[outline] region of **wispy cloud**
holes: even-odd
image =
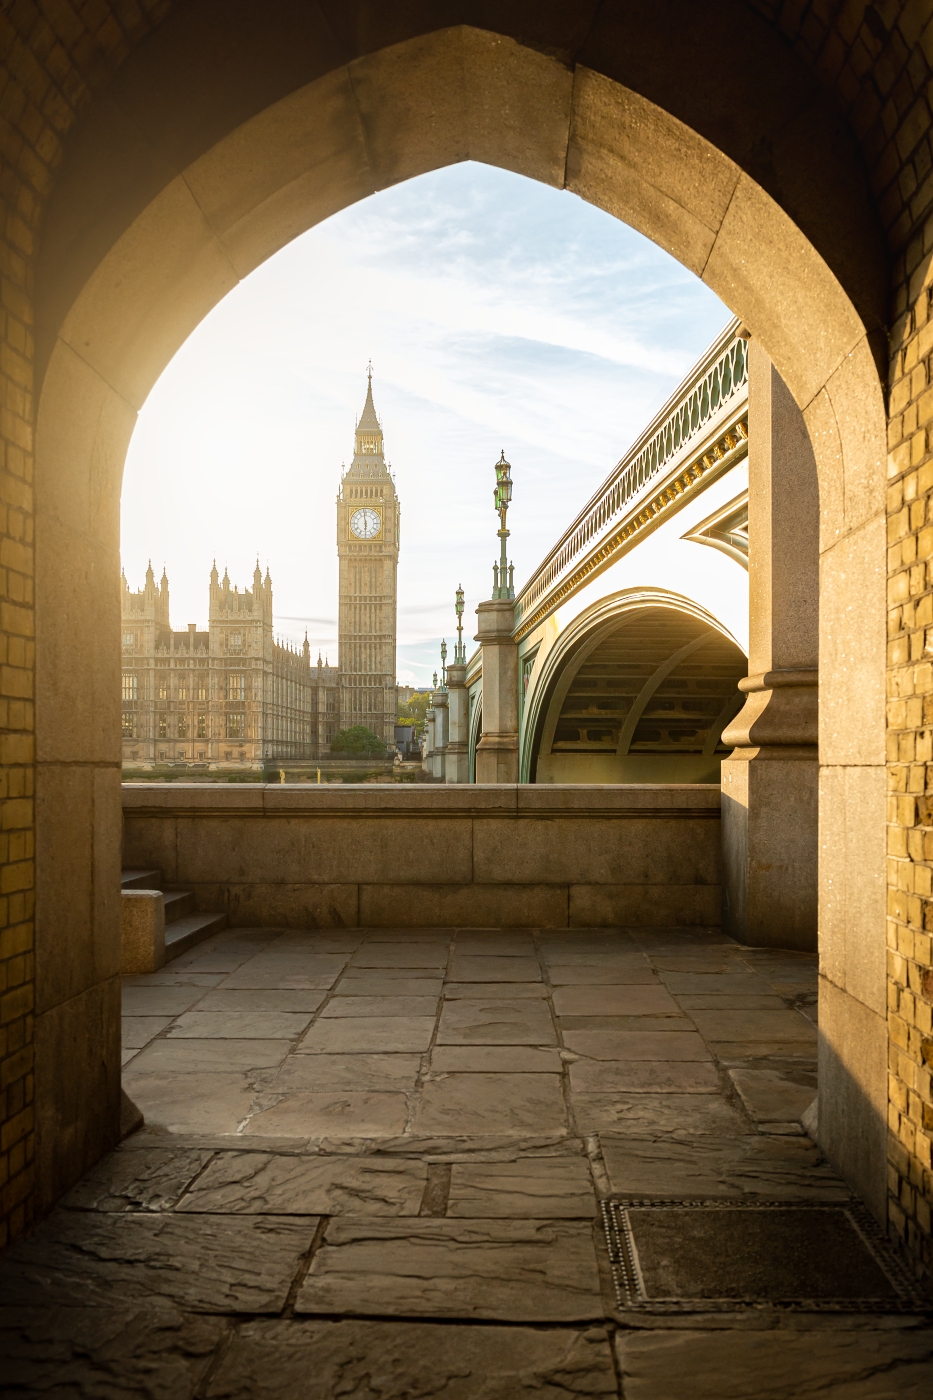
[[[532,568],[727,318],[727,311],[698,280],[638,234],[577,198],[491,168],[466,163],[395,187],[344,211],[287,247],[232,292],[203,322],[165,371],[143,409],[128,455],[123,504],[123,556],[131,586],[139,586],[149,555],[168,566],[175,624],[206,617],[208,573],[214,556],[238,583],[249,587],[256,557],[272,568],[277,629],[335,654],[337,581],[334,499],[364,394],[366,361],[375,363],[374,390],[403,507],[399,582],[399,666],[429,680],[441,635],[453,636],[453,592],[460,582],[467,592],[470,636],[476,600],[488,595],[497,543],[492,505],[492,464],[503,447],[513,466],[512,552],[519,580]]]

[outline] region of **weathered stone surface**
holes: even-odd
[[[574,1093],[573,1098],[573,1111],[578,1130],[585,1134],[596,1132],[631,1133],[636,1136],[687,1136],[698,1133],[712,1134],[743,1133],[750,1131],[746,1122],[720,1096],[711,1094],[645,1093],[632,1092],[628,1093]]]
[[[275,1137],[321,1138],[326,1137],[373,1137],[392,1136],[404,1131],[407,1118],[407,1099],[403,1093],[329,1090],[320,1092],[292,1092],[276,1104],[253,1114],[243,1131],[247,1134]]]
[[[677,999],[680,1005],[685,1011],[700,1010],[779,1010],[786,1009],[786,1005],[782,998],[775,994],[766,995],[752,994],[701,994],[678,994]]]
[[[332,993],[335,998],[352,997],[370,998],[379,997],[430,997],[439,998],[443,989],[443,981],[430,970],[425,970],[428,975],[408,975],[409,971],[416,974],[423,970],[389,969],[379,969],[372,972],[347,973],[342,977]]]
[[[570,1064],[570,1080],[573,1093],[588,1093],[625,1091],[631,1093],[713,1093],[721,1091],[718,1071],[712,1063],[640,1060],[616,1061],[609,1060],[581,1059]]]
[[[272,1073],[267,1086],[272,1092],[313,1091],[341,1089],[360,1091],[413,1090],[420,1070],[422,1056],[409,1054],[336,1054],[317,1053],[308,1055],[296,1054],[288,1057],[277,1072]]]
[[[859,1330],[794,1330],[789,1327],[766,1331],[691,1331],[619,1332],[616,1345],[626,1400],[667,1400],[674,1395],[691,1400],[747,1400],[751,1394],[771,1400],[807,1400],[832,1396],[832,1400],[926,1400],[933,1388],[933,1330],[875,1329],[869,1325]]]
[[[376,941],[366,944],[355,953],[350,962],[350,968],[416,968],[443,969],[447,963],[449,947],[449,938],[439,941],[426,941],[403,944],[383,943]]]
[[[798,1074],[801,1080],[811,1079],[811,1083],[796,1083],[785,1075],[769,1069],[736,1068],[728,1071],[748,1112],[757,1120],[762,1122],[797,1121],[809,1107],[816,1095],[815,1075]]]
[[[590,1223],[492,1220],[455,1221],[422,1219],[403,1222],[338,1220],[330,1224],[296,1300],[296,1312],[341,1313],[358,1316],[391,1314],[526,1321],[575,1321],[603,1316],[592,1229]]]
[[[769,984],[764,978],[739,970],[728,973],[718,974],[662,970],[661,975],[667,987],[674,995],[719,993],[767,995],[773,991]]]
[[[470,1072],[479,1073],[560,1073],[562,1068],[560,1053],[557,1048],[542,1048],[518,1045],[510,1046],[492,1045],[459,1046],[435,1045],[431,1054],[430,1067],[433,1074]]]
[[[225,1013],[234,1012],[264,1013],[268,1012],[301,1013],[309,1015],[316,1011],[324,999],[324,990],[296,989],[254,989],[248,990],[226,989],[213,989],[205,994],[197,1004],[197,1012]]]
[[[446,1213],[448,1217],[511,1218],[575,1218],[592,1219],[598,1210],[586,1159],[582,1156],[562,1154],[501,1163],[453,1165]]]
[[[212,1154],[208,1150],[178,1146],[136,1149],[131,1145],[111,1153],[87,1173],[64,1199],[63,1205],[70,1208],[110,1212],[143,1211],[160,1211],[170,1208],[179,1198],[187,1185],[201,1170]]]
[[[555,988],[554,1005],[558,1015],[678,1015],[678,1005],[664,987],[658,984],[653,986],[643,985],[584,986]]]
[[[548,966],[549,981],[555,986],[574,985],[588,986],[658,984],[658,979],[644,958],[625,961],[607,958],[604,963],[593,958],[592,963],[555,963]]]
[[[255,1039],[231,1040],[214,1038],[200,1039],[179,1037],[159,1039],[153,1042],[134,1059],[133,1076],[154,1073],[174,1073],[179,1074],[225,1072],[278,1065],[292,1047],[291,1041],[281,1039]]]
[[[150,1016],[123,1016],[121,1022],[121,1042],[124,1049],[139,1049],[148,1043],[172,1022],[172,1017]]]
[[[148,1299],[132,1307],[115,1298],[105,1307],[11,1307],[0,1310],[0,1367],[5,1395],[51,1395],[63,1397],[92,1397],[110,1400],[125,1396],[145,1396],[149,1400],[180,1400],[193,1394],[229,1324],[225,1318],[186,1313],[160,1300]]]
[[[754,1041],[815,1043],[815,1029],[809,1021],[794,1010],[765,1010],[759,1011],[723,1010],[719,1011],[696,1011],[691,1015],[701,1034],[710,1042],[750,1042]]]
[[[229,969],[230,975],[220,984],[223,989],[282,989],[289,990],[330,988],[337,979],[348,959],[339,955],[327,955],[275,956],[270,954],[255,957],[241,965]]]
[[[136,1064],[147,1052],[143,1051],[124,1072],[123,1086],[140,1109],[148,1126],[172,1133],[204,1133],[233,1134],[248,1116],[254,1095],[249,1076],[246,1072],[221,1072],[191,1073],[169,1070],[135,1074]]]
[[[434,1028],[434,1017],[371,1016],[367,1017],[337,1018],[326,1021],[320,1020],[310,1029],[301,1042],[299,1049],[303,1052],[351,1053],[368,1052],[421,1052],[428,1048]]]
[[[618,1016],[608,1015],[572,1016],[566,1015],[559,1018],[562,1031],[593,1030],[623,1032],[686,1032],[696,1034],[696,1028],[687,1015]]]
[[[642,1032],[623,1032],[596,1030],[566,1030],[563,1037],[566,1046],[573,1051],[593,1059],[616,1060],[698,1061],[710,1059],[710,1053],[700,1036],[680,1031],[655,1031],[647,1029]]]
[[[482,1074],[458,1073],[430,1079],[424,1085],[414,1115],[414,1132],[430,1134],[453,1134],[458,1135],[545,1131],[563,1128],[566,1124],[566,1112],[558,1075],[540,1074]]]
[[[263,1011],[188,1012],[177,1018],[169,1033],[171,1039],[189,1038],[196,1039],[290,1039],[297,1038],[310,1023],[310,1014]]]
[[[536,958],[508,956],[460,954],[456,952],[451,961],[449,976],[452,981],[465,982],[497,982],[501,981],[532,982],[541,980],[541,970]]]
[[[550,1011],[545,1002],[530,999],[475,1001],[464,999],[444,1003],[437,1035],[437,1044],[473,1044],[482,1043],[498,1045],[518,1044],[543,1045],[556,1045],[556,1035]]]
[[[205,988],[191,985],[155,985],[142,983],[142,978],[132,980],[125,979],[122,991],[122,1012],[124,1016],[176,1016],[187,1010],[205,995]]]
[[[389,1017],[406,1017],[435,1016],[439,998],[415,995],[382,995],[378,1001],[378,1015]],[[342,1017],[372,1016],[376,1004],[371,996],[342,995],[331,999],[321,1014],[322,1019]]]
[[[603,1154],[613,1192],[625,1196],[704,1198],[759,1196],[788,1199],[847,1200],[850,1193],[821,1158],[817,1147],[805,1138],[749,1135],[732,1138],[696,1136],[685,1142],[667,1136],[659,1141],[632,1137],[624,1138],[601,1136]]]
[[[542,982],[523,983],[509,982],[466,983],[448,982],[444,987],[444,998],[450,1000],[467,999],[471,1000],[512,999],[522,998],[542,999],[547,997],[547,989]]]
[[[317,1223],[314,1217],[295,1219],[269,1217],[156,1214],[120,1215],[58,1210],[27,1240],[13,1247],[0,1264],[0,1306],[35,1307],[124,1305],[131,1300],[166,1300],[182,1308],[201,1312],[230,1313],[246,1312],[275,1313],[281,1309],[301,1259],[310,1246]]]
[[[595,1327],[586,1331],[432,1324],[293,1319],[249,1321],[239,1331],[205,1393],[210,1400],[330,1400],[341,1394],[360,1400],[389,1400],[395,1397],[443,1396],[443,1400],[508,1400],[527,1395],[537,1400],[552,1400],[572,1396],[616,1396],[616,1381],[605,1330]]]
[[[348,1213],[356,1215],[417,1216],[427,1177],[427,1166],[418,1161],[339,1157],[327,1158],[253,1152],[225,1152],[218,1155],[176,1208],[180,1211],[223,1214],[332,1215]]]

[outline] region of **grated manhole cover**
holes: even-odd
[[[834,1311],[924,1312],[928,1306],[868,1212],[857,1202],[841,1204],[760,1201],[681,1200],[634,1200],[611,1198],[603,1203],[603,1216],[619,1308],[684,1312],[747,1307]]]

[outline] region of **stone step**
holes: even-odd
[[[227,915],[223,913],[199,913],[185,916],[175,920],[165,928],[165,961],[169,962],[216,933],[226,928],[228,922]]]
[[[163,901],[166,927],[180,919],[197,912],[196,900],[193,891],[171,890],[164,892]]]
[[[161,871],[157,869],[124,869],[121,873],[121,889],[161,889]]]

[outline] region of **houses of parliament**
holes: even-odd
[[[392,745],[397,712],[396,683],[397,568],[401,512],[392,476],[385,460],[382,429],[374,407],[370,369],[365,405],[356,426],[353,462],[342,474],[337,500],[337,544],[339,568],[338,666],[312,661],[307,637],[300,649],[279,641],[274,636],[272,579],[257,566],[249,590],[232,586],[226,570],[220,579],[215,565],[210,574],[208,626],[204,632],[191,623],[183,632],[171,628],[168,580],[164,572],[158,585],[150,565],[143,589],[131,591],[124,575],[122,582],[122,736],[124,768],[141,771],[165,764],[208,769],[256,769],[275,762],[313,761],[326,755],[337,730],[361,724]]]

